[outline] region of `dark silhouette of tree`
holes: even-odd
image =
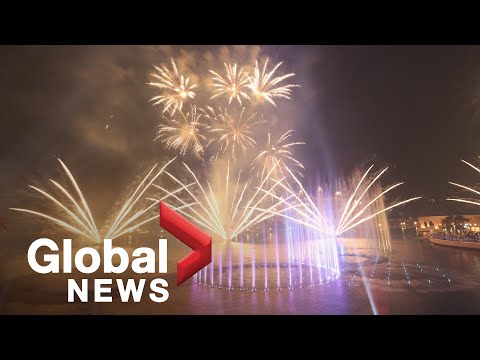
[[[469,223],[470,221],[471,220],[461,215],[457,215],[453,216],[450,215],[450,216],[445,217],[442,222],[443,223],[444,223],[447,228],[451,228],[454,224],[456,228],[457,228],[464,225],[465,223]]]
[[[3,218],[0,217],[0,231],[2,232],[6,232],[7,229],[6,222]]]

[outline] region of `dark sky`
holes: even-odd
[[[93,195],[101,193],[103,201],[90,197],[92,206],[105,207],[131,179],[132,175],[153,161],[160,161],[169,157],[159,144],[152,142],[160,111],[147,102],[155,94],[145,84],[154,64],[167,63],[169,56],[175,56],[181,65],[197,70],[232,57],[239,61],[249,61],[257,56],[269,56],[275,61],[284,60],[285,71],[296,72],[295,82],[303,86],[294,90],[292,101],[280,104],[273,124],[281,128],[295,128],[298,138],[308,143],[295,154],[306,166],[306,175],[336,176],[350,174],[357,165],[375,162],[378,166],[391,165],[386,182],[406,181],[396,194],[400,198],[417,195],[439,202],[454,191],[447,181],[454,181],[470,185],[480,181],[480,175],[460,163],[460,157],[475,162],[480,151],[477,91],[480,87],[480,46],[288,46],[242,47],[102,46],[1,46],[0,54],[0,216],[8,215],[7,207],[21,204],[18,199],[26,193],[26,184],[54,176],[58,170],[55,157],[61,157],[72,169],[77,180]],[[407,207],[405,211],[413,213],[428,211],[427,200]]]

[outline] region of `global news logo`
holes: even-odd
[[[72,239],[63,239],[62,256],[59,247],[53,240],[46,238],[39,238],[30,245],[27,255],[29,266],[36,272],[42,274],[57,273],[72,274],[73,265],[81,274],[93,274],[103,270],[103,274],[122,274],[130,268],[136,274],[140,275],[157,273],[162,274],[167,274],[168,254],[167,239],[159,239],[157,253],[154,249],[147,247],[140,247],[135,249],[130,256],[126,250],[120,247],[113,247],[112,239],[104,239],[103,254],[91,247],[80,248],[74,255],[72,251]],[[177,262],[177,269],[176,281],[179,286],[211,262],[212,246],[212,238],[173,210],[161,201],[159,206],[160,218],[160,226],[192,249],[190,253]],[[140,302],[144,292],[149,291],[148,296],[151,301],[159,303],[165,302],[169,298],[168,281],[159,277],[149,281],[149,290],[146,290],[147,279],[143,278],[115,279],[118,296],[122,302]],[[90,278],[83,278],[79,281],[70,277],[67,282],[67,294],[68,302],[80,301],[85,302],[92,301],[89,297]],[[93,302],[113,302],[113,278],[95,277],[93,281]],[[42,265],[38,260],[38,253],[40,249],[48,251],[43,256]],[[113,263],[113,256],[117,256],[121,259],[117,265]],[[90,257],[91,261],[86,266],[86,257]]]

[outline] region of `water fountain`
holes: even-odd
[[[212,263],[203,269],[194,276],[194,281],[208,286],[231,290],[275,290],[299,288],[318,285],[336,279],[339,273],[338,260],[336,250],[335,238],[326,236],[293,222],[280,219],[274,219],[260,224],[250,230],[240,234],[231,241],[225,241],[221,239],[214,240]]]
[[[295,201],[305,204],[310,200],[319,211],[319,215],[327,225],[311,225],[302,217],[305,213],[296,211],[296,207],[284,204],[286,211],[277,209],[275,216],[240,233],[231,241],[218,239],[214,243],[214,254],[212,263],[193,277],[195,282],[209,286],[232,290],[261,290],[301,288],[323,284],[338,278],[340,272],[339,255],[342,262],[362,261],[362,257],[373,255],[385,254],[391,251],[389,227],[385,212],[386,208],[382,194],[384,190],[379,183],[366,183],[359,187],[358,194],[368,187],[368,191],[357,201],[360,209],[365,205],[370,204],[361,214],[361,219],[369,219],[345,231],[339,231],[342,215],[347,219],[344,225],[358,213],[347,211],[352,201],[361,174],[357,172],[349,181],[339,181],[332,187],[316,184],[306,189],[302,187]]]

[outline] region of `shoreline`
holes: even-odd
[[[474,242],[464,242],[460,241],[444,240],[432,238],[429,238],[429,241],[433,244],[443,246],[460,248],[465,249],[480,250],[480,243]]]

